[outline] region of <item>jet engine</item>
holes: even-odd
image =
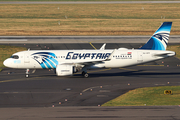
[[[57,76],[64,76],[73,75],[73,73],[77,72],[76,68],[72,65],[64,65],[60,64],[56,66],[56,72]]]

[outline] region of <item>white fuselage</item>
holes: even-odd
[[[13,54],[13,56],[17,56],[17,58],[9,58],[4,61],[4,65],[11,68],[40,69],[51,69],[55,68],[59,64],[66,63],[72,64],[75,66],[79,64],[84,63],[94,62],[103,61],[96,64],[87,65],[86,67],[90,69],[93,68],[112,68],[125,67],[140,64],[147,62],[153,61],[168,57],[175,55],[175,52],[171,51],[155,50],[150,50],[130,49],[121,49],[121,48],[115,51],[113,49],[101,50],[35,50],[16,52],[18,53]],[[110,60],[105,60],[112,54],[113,54]]]

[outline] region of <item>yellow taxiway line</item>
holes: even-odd
[[[97,50],[92,44],[90,41],[89,44],[96,50]]]

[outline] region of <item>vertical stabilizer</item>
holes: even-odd
[[[172,22],[164,22],[159,28],[153,35],[146,44],[142,47],[140,49],[156,50],[166,50],[167,45],[169,37],[170,32],[171,30]]]

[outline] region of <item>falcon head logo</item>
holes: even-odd
[[[162,41],[167,45],[169,37],[169,33],[162,32],[164,33],[158,33],[153,35],[153,37],[154,37],[162,42]]]
[[[41,66],[43,69],[50,68],[48,69],[56,68],[56,65],[58,65],[58,61],[56,60],[57,56],[53,53],[49,52],[36,52],[38,53],[34,53],[31,55],[33,59],[37,61]]]

